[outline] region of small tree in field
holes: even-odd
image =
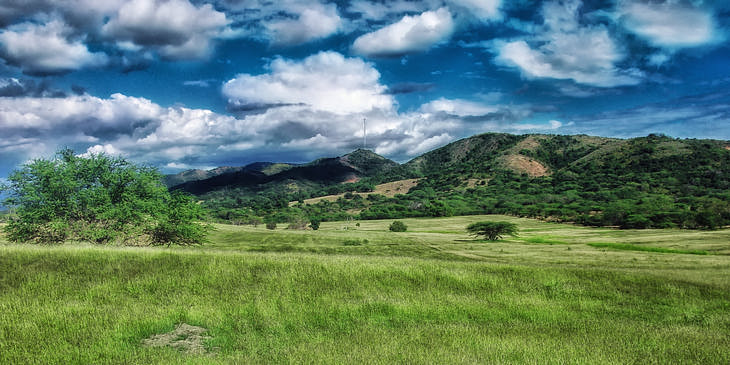
[[[396,220],[389,226],[389,230],[393,232],[403,232],[407,231],[407,226],[405,223]]]
[[[116,242],[138,244],[184,244],[203,243],[209,227],[199,223],[204,211],[190,196],[180,193],[170,194],[161,181],[161,175],[153,168],[137,166],[123,159],[102,154],[92,154],[85,157],[76,155],[69,148],[58,152],[55,159],[36,159],[24,165],[10,175],[5,189],[9,197],[4,201],[5,205],[14,209],[16,214],[4,229],[10,241],[48,243],[79,240],[101,243]]]
[[[495,241],[501,239],[504,235],[517,236],[517,228],[516,224],[502,221],[496,222],[490,222],[484,221],[482,222],[478,222],[471,224],[466,228],[469,233],[475,236],[484,236],[484,238],[491,241]]]

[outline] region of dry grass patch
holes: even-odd
[[[418,184],[419,179],[407,179],[376,185],[374,191],[365,193],[353,192],[353,194],[359,195],[365,198],[370,194],[376,194],[383,195],[387,197],[393,197],[398,194],[405,194],[412,188]],[[303,200],[305,204],[316,204],[322,201],[334,202],[345,195],[344,193],[342,194],[330,195]],[[291,206],[295,205],[299,202],[294,201],[289,204]]]
[[[204,334],[209,330],[202,327],[190,325],[185,323],[181,323],[172,331],[166,333],[154,335],[146,339],[142,340],[142,345],[146,347],[171,347],[182,352],[192,354],[203,354],[208,353],[203,343],[211,337]]]
[[[502,163],[509,169],[517,173],[525,173],[531,177],[538,177],[547,176],[551,174],[550,170],[546,166],[534,159],[523,155],[509,155],[502,158]]]

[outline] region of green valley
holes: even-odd
[[[730,359],[730,231],[624,230],[584,227],[501,216],[404,219],[409,231],[401,233],[387,232],[390,221],[324,222],[317,232],[246,226],[217,225],[209,244],[195,247],[136,248],[75,243],[56,245],[0,244],[0,363],[259,363],[263,362],[374,363],[727,363]],[[206,329],[202,352],[189,353],[170,347],[145,347],[142,340],[170,331],[183,322]],[[464,226],[479,220],[506,220],[517,224],[520,236],[490,243],[468,236]],[[707,255],[617,250],[590,243],[610,243],[676,250],[702,250]]]

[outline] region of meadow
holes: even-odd
[[[206,245],[189,247],[121,247],[74,243],[59,245],[9,244],[0,237],[0,364],[90,363],[507,363],[614,364],[637,363],[730,363],[730,230],[706,231],[670,230],[621,230],[583,227],[502,216],[472,216],[428,219],[403,219],[409,231],[401,233],[388,232],[389,221],[324,222],[317,232],[246,226],[217,225]],[[168,347],[144,347],[141,341],[154,335],[169,332],[182,322],[207,329],[203,352],[189,353]],[[479,220],[506,220],[519,224],[520,236],[488,243],[467,235],[464,227]]]

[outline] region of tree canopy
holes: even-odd
[[[62,149],[53,158],[32,160],[10,174],[5,189],[9,197],[3,203],[16,212],[4,229],[11,241],[45,243],[62,242],[66,240],[79,240],[100,243],[117,242],[127,244],[188,244],[203,243],[209,227],[198,222],[204,211],[189,195],[179,192],[169,193],[161,181],[161,176],[155,168],[136,165],[120,157],[113,157],[103,154],[76,155],[71,149]]]
[[[475,236],[484,236],[487,240],[494,241],[501,239],[505,235],[517,236],[517,225],[513,223],[501,221],[495,222],[482,221],[471,224],[466,228],[469,233]]]

